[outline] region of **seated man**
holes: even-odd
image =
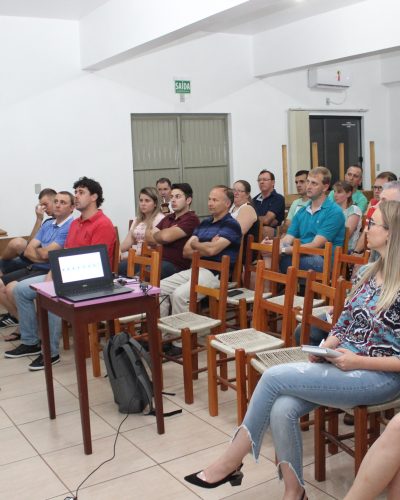
[[[229,255],[231,268],[236,261],[240,246],[242,234],[240,224],[229,214],[229,209],[233,201],[233,191],[227,187],[218,185],[211,190],[208,200],[208,208],[211,216],[201,222],[185,245],[183,251],[183,257],[190,259],[194,251],[199,251],[201,258],[217,261],[221,261],[223,255]],[[160,316],[167,316],[172,308],[172,314],[175,314],[188,311],[190,289],[191,269],[187,269],[171,276],[161,281],[160,306]],[[220,279],[207,269],[200,269],[199,282],[205,286],[218,288]]]
[[[288,228],[290,225],[293,218],[298,211],[308,203],[309,199],[306,192],[306,183],[309,170],[298,170],[295,175],[295,183],[297,191],[300,197],[293,201],[289,209],[288,214],[282,228],[283,232],[286,233]]]
[[[307,205],[298,211],[294,217],[286,235],[281,240],[281,251],[280,268],[282,273],[287,273],[287,268],[291,265],[292,257],[292,243],[295,238],[299,238],[302,245],[314,248],[323,248],[327,241],[332,242],[333,246],[333,252],[336,246],[342,246],[344,241],[345,233],[345,220],[342,209],[335,203],[328,199],[326,195],[331,181],[331,173],[326,167],[316,167],[309,172],[307,180],[307,194],[309,201]],[[300,269],[306,270],[311,269],[321,272],[323,267],[323,256],[310,256],[306,255],[300,257]]]
[[[353,203],[358,206],[361,210],[363,214],[365,213],[368,205],[368,201],[364,194],[357,188],[361,185],[362,181],[363,170],[361,166],[358,165],[348,166],[345,176],[345,180],[350,183],[353,188],[353,192],[352,197]],[[333,189],[329,194],[329,198],[333,201],[334,197]]]
[[[158,192],[161,202],[161,213],[167,214],[171,212],[171,180],[165,177],[162,177],[156,181],[156,188]]]
[[[171,197],[170,199],[173,212],[161,220],[155,228],[146,230],[146,241],[151,244],[163,244],[163,250],[161,268],[161,280],[190,267],[190,259],[183,257],[183,248],[196,227],[201,224],[195,212],[190,210],[190,206],[192,202],[193,192],[191,186],[186,183],[178,183],[172,185]]]
[[[3,275],[0,281],[0,302],[7,310],[10,313],[0,321],[0,328],[17,325],[19,321],[16,319],[17,311],[16,306],[12,295],[12,291],[17,282],[36,276],[46,275],[49,271],[48,253],[52,250],[63,248],[72,219],[72,213],[74,209],[74,199],[72,194],[65,191],[61,191],[55,195],[54,202],[53,213],[56,218],[49,218],[44,222],[35,236],[29,243],[24,253],[25,257],[29,259],[30,265],[25,264],[25,267]],[[15,340],[19,335],[15,335],[16,338],[6,339],[7,340]]]
[[[275,182],[275,177],[273,173],[264,169],[258,174],[258,182],[261,192],[256,196],[252,200],[257,214],[263,226],[263,236],[271,238],[275,235],[275,229],[281,224],[284,219],[285,211],[285,202],[284,197],[280,194],[278,194],[274,188]]]
[[[65,242],[65,248],[72,248],[100,244],[106,244],[110,263],[112,263],[116,237],[115,229],[111,221],[99,208],[104,200],[101,186],[96,180],[83,177],[74,183],[75,197],[75,208],[81,212],[81,216],[72,222]],[[14,289],[14,296],[18,311],[20,322],[21,345],[16,349],[5,353],[5,357],[15,357],[30,356],[34,354],[40,355],[30,363],[29,370],[34,371],[44,369],[44,362],[39,343],[39,336],[34,301],[37,292],[30,288],[30,284],[43,281],[48,277],[40,276],[18,282]],[[59,352],[59,340],[61,333],[61,319],[50,312],[49,320],[51,355],[52,364],[58,363],[60,359]]]
[[[55,190],[49,188],[45,188],[38,194],[39,204],[35,207],[36,216],[36,220],[28,241],[20,237],[12,239],[4,250],[0,262],[0,277],[2,275],[18,269],[23,268],[33,263],[23,254],[30,240],[35,236],[43,222],[45,214],[50,217],[53,215],[53,201],[56,194]]]

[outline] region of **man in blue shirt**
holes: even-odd
[[[253,204],[260,221],[263,225],[263,236],[271,238],[274,236],[276,227],[280,226],[285,217],[285,198],[280,194],[278,194],[274,188],[275,184],[275,177],[272,172],[264,169],[258,174],[258,183],[261,192],[253,198]]]
[[[242,237],[240,225],[229,213],[229,209],[233,202],[233,193],[231,189],[225,186],[215,186],[210,192],[208,200],[208,208],[211,216],[201,222],[185,245],[183,252],[184,258],[191,258],[194,251],[199,251],[201,258],[217,261],[221,261],[223,255],[229,255],[231,268],[236,261]],[[171,306],[172,314],[176,314],[188,311],[190,290],[191,269],[187,269],[162,280],[160,286],[161,290],[160,297],[160,316],[167,316]],[[210,270],[201,268],[199,275],[199,283],[205,286],[219,288],[219,279]]]
[[[74,198],[72,194],[65,191],[61,191],[55,195],[54,201],[53,214],[55,218],[47,219],[40,228],[33,239],[29,243],[24,253],[31,263],[25,267],[3,275],[0,281],[0,303],[8,310],[9,314],[7,324],[0,323],[0,327],[14,326],[18,324],[17,315],[17,310],[12,291],[18,282],[33,277],[47,274],[50,268],[48,260],[48,255],[49,251],[63,248],[66,237],[72,220],[72,213],[74,209]]]
[[[341,208],[335,203],[327,198],[327,193],[331,180],[331,173],[326,167],[316,167],[309,172],[307,180],[307,195],[310,199],[309,203],[298,211],[294,217],[286,235],[281,241],[281,253],[280,268],[282,273],[286,273],[287,269],[291,264],[292,259],[293,241],[296,238],[300,239],[302,245],[314,248],[323,248],[326,242],[332,242],[334,251],[335,247],[343,245],[345,234],[345,219]],[[323,256],[300,256],[300,269],[306,270],[311,269],[321,272],[323,267]]]

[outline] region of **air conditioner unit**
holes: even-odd
[[[308,85],[310,88],[341,89],[345,89],[351,86],[351,76],[347,72],[343,72],[340,68],[313,68],[308,70]]]

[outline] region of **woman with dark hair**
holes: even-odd
[[[256,387],[244,419],[227,450],[210,466],[199,472],[184,477],[191,484],[206,488],[212,488],[229,481],[233,485],[240,484],[243,476],[241,471],[243,458],[251,451],[257,460],[264,434],[270,425],[277,458],[279,476],[283,478],[285,487],[284,499],[303,500],[307,498],[304,487],[302,456],[302,441],[299,419],[320,405],[347,408],[362,405],[381,404],[400,396],[400,267],[398,263],[398,250],[400,246],[400,203],[393,201],[380,202],[366,229],[369,248],[379,253],[378,260],[361,268],[338,322],[333,327],[323,346],[340,352],[338,357],[319,358],[310,355],[309,362],[293,363],[275,366],[265,371]]]
[[[154,229],[160,221],[165,217],[160,211],[160,203],[157,190],[153,187],[145,187],[140,190],[137,215],[133,220],[129,232],[121,244],[120,249],[121,253],[127,252],[131,248],[135,248],[137,254],[140,255],[143,243],[145,240],[145,233],[146,229]],[[127,261],[123,260],[120,264],[119,273],[124,275],[126,272],[126,267]]]
[[[229,210],[233,218],[235,218],[240,225],[242,230],[242,235],[248,234],[247,233],[257,220],[257,214],[252,204],[251,195],[251,186],[246,180],[238,180],[233,184],[234,202]]]
[[[353,251],[359,238],[362,222],[362,212],[360,208],[352,202],[353,187],[346,181],[337,181],[333,186],[335,202],[342,208],[345,219],[345,224],[349,231],[348,251]]]

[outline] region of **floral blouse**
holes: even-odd
[[[372,277],[369,281],[365,282],[352,298],[346,302],[344,309],[336,324],[329,334],[336,337],[340,340],[340,347],[350,350],[358,354],[375,357],[390,356],[400,356],[400,288],[395,300],[388,309],[375,312],[376,306],[382,288],[376,284],[376,279]],[[365,268],[363,267],[358,275],[358,279]]]

